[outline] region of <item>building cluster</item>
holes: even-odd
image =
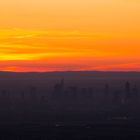
[[[103,110],[111,110],[125,107],[129,109],[129,108],[134,109],[136,108],[140,101],[140,98],[138,89],[136,85],[132,87],[130,83],[130,82],[127,81],[123,87],[125,88],[121,89],[117,89],[113,91],[112,91],[110,86],[107,84],[99,91],[95,91],[92,87],[86,88],[81,87],[79,88],[76,86],[69,87],[65,88],[65,85],[64,80],[61,80],[61,82],[56,84],[54,87],[54,88],[51,99],[50,98],[50,103],[53,109],[58,110],[80,111],[84,111]]]
[[[112,92],[111,87],[109,84],[105,84],[101,90],[100,91],[96,91],[91,87],[86,88],[84,87],[71,86],[67,87],[64,80],[62,79],[61,81],[56,84],[52,90],[52,93],[50,93],[42,94],[38,92],[36,87],[31,87],[28,89],[28,93],[23,92],[15,94],[9,94],[6,90],[2,90],[1,93],[0,110],[4,110],[6,109],[13,110],[18,109],[22,110],[39,111],[43,110],[44,111],[76,111],[74,112],[81,111],[103,111],[116,109],[124,107],[130,109],[128,108],[134,109],[139,105],[140,101],[140,96],[139,91],[136,85],[135,86],[131,86],[130,82],[126,82],[123,87],[123,89],[117,89],[113,91]],[[50,95],[52,96],[47,96]]]

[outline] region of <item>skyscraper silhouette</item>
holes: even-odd
[[[130,94],[130,83],[127,81],[125,85],[125,101],[128,101],[129,100],[131,95]]]
[[[125,84],[125,88],[124,99],[124,104],[129,104],[131,102],[132,98],[131,91],[131,87],[129,82],[128,80]]]
[[[54,87],[53,94],[53,98],[57,98],[57,99],[62,97],[64,92],[64,79],[62,79],[60,83],[57,83]]]
[[[125,85],[125,93],[128,94],[130,93],[130,83],[127,81]]]
[[[31,99],[35,99],[36,97],[36,87],[32,86],[31,86],[29,90],[30,92],[30,97]]]
[[[107,83],[105,86],[105,94],[108,94],[109,92],[109,85]]]

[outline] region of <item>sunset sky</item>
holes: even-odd
[[[118,71],[140,71],[140,0],[0,0],[0,71],[69,71],[85,70]]]

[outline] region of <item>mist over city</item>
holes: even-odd
[[[10,133],[10,137],[19,139],[19,137],[31,139],[34,137],[37,139],[54,139],[52,138],[61,139],[65,139],[68,135],[70,139],[80,139],[90,137],[89,139],[106,137],[109,138],[115,137],[124,138],[132,137],[136,135],[139,136],[139,131],[136,132],[133,130],[136,129],[134,124],[139,124],[140,120],[140,113],[139,109],[140,101],[140,91],[139,87],[140,83],[140,72],[110,72],[88,71],[84,71],[82,72],[60,72],[38,73],[26,73],[4,72],[0,73],[1,78],[0,81],[0,123],[3,128],[2,133],[4,138],[9,138],[5,134]],[[134,131],[133,133],[128,133],[128,131]],[[26,136],[26,130],[29,133]],[[126,125],[128,128],[126,131]],[[35,134],[36,130],[38,132]]]

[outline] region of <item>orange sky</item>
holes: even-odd
[[[131,71],[140,71],[140,54],[139,56],[140,48],[140,0],[17,0],[5,0],[0,2],[0,70],[13,71],[53,71],[86,70],[96,70]]]

